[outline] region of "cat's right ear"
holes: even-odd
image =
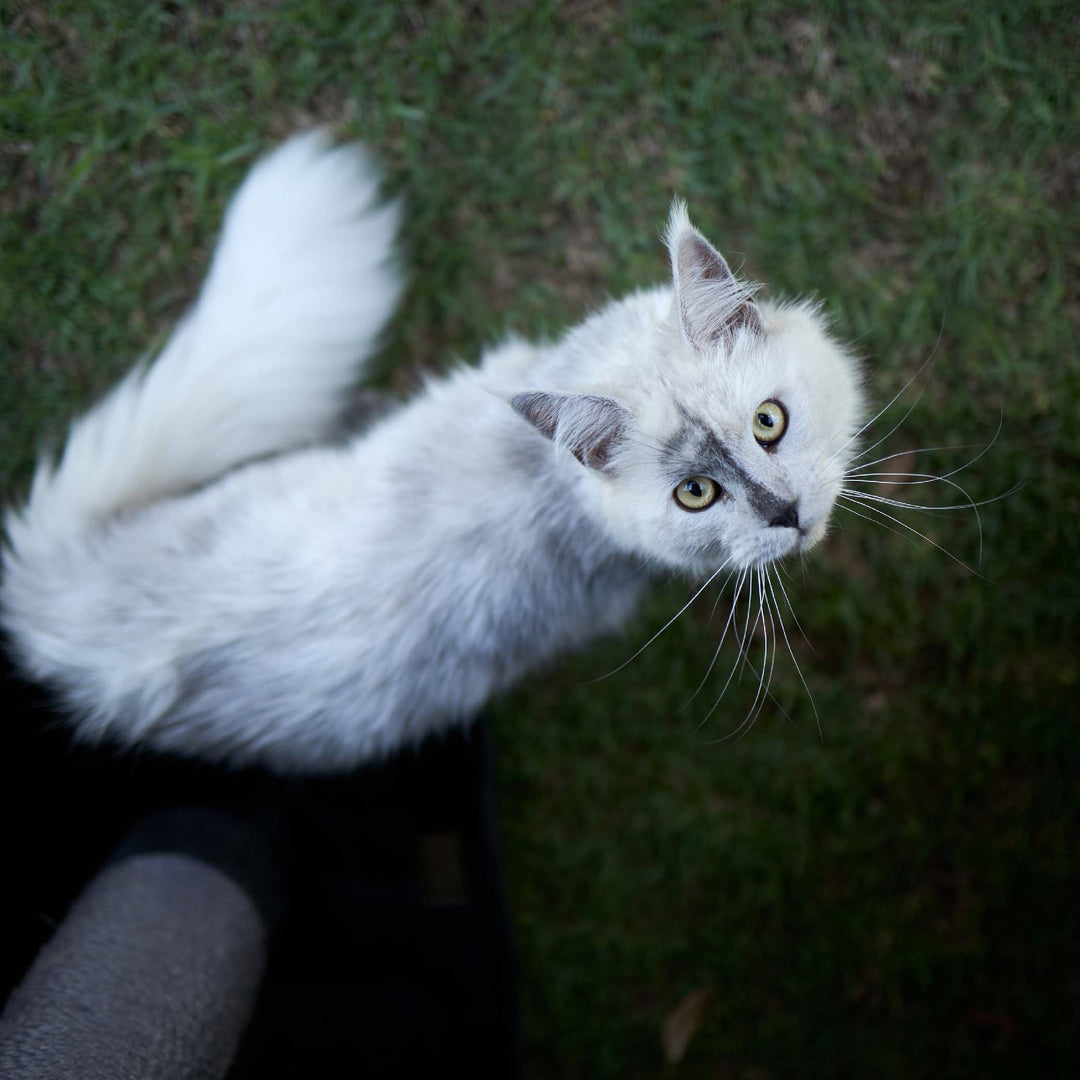
[[[737,279],[723,257],[690,222],[684,201],[676,199],[672,206],[666,231],[666,238],[671,258],[676,302],[681,329],[688,343],[698,352],[706,352],[743,329],[761,333],[761,320],[749,287]]]
[[[511,401],[512,408],[536,429],[558,447],[569,450],[582,464],[592,469],[602,471],[609,469],[615,448],[628,431],[631,417],[627,409],[612,399],[597,395],[528,391],[515,395]]]

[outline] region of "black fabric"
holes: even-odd
[[[4,671],[2,685],[8,716],[0,733],[0,804],[8,838],[4,890],[0,890],[0,996],[19,981],[79,893],[132,828],[118,855],[170,850],[191,855],[228,874],[249,894],[272,929],[268,964],[253,1019],[229,1077],[235,1079],[338,1074],[343,1060],[359,1075],[426,1076],[455,1062],[474,1076],[513,1077],[517,1072],[517,1027],[513,964],[497,841],[490,743],[483,720],[382,765],[331,779],[282,779],[258,770],[231,771],[155,755],[74,746],[42,691]]]
[[[140,854],[169,852],[189,855],[216,868],[236,882],[254,902],[267,928],[273,930],[283,913],[284,896],[283,867],[284,824],[279,810],[261,806],[244,816],[192,804],[156,810],[138,822],[110,855],[109,863],[118,863]]]

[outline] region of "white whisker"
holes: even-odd
[[[969,501],[961,504],[921,504],[895,499],[875,493],[843,488],[842,493],[859,501],[868,501],[922,512],[932,516],[949,512],[970,510],[974,512],[978,530],[978,550],[977,565],[981,565],[983,549],[983,529],[979,508],[999,501],[1015,493],[1021,485],[1015,485],[1004,493],[982,500],[975,501],[965,489],[951,481],[944,480],[944,482],[957,489]]]
[[[925,390],[925,384],[919,391],[915,399],[897,423],[883,436],[872,444],[851,457],[850,461],[854,462],[866,456],[889,439],[893,434],[899,430],[908,419],[920,402]]]
[[[838,457],[850,444],[867,430],[893,406],[919,377],[932,362],[936,353],[941,337],[940,329],[938,339],[926,360],[920,366],[911,377],[886,405],[844,442],[840,447],[825,463],[826,466]],[[901,423],[910,415],[910,408]],[[919,398],[923,394],[920,390]],[[880,444],[881,439],[875,446]]]
[[[865,462],[844,475],[853,475],[867,470],[876,465],[898,458],[934,452],[939,452],[959,450],[982,449],[981,444],[952,444],[946,445],[908,449],[889,454],[869,462]],[[961,471],[968,466],[966,464],[955,471]],[[906,475],[900,473],[896,475]]]
[[[946,481],[947,474],[942,475],[927,473],[899,472],[891,472],[881,471],[862,473],[855,472],[844,476],[845,481],[854,482],[876,483],[885,486],[919,486],[937,482]],[[908,479],[888,479],[889,478],[910,478]],[[871,479],[881,477],[886,479]]]
[[[781,579],[779,571],[783,569],[783,563],[778,563],[773,565],[777,572],[773,575],[775,579],[776,583],[779,587],[787,605],[789,611],[794,619],[797,629],[811,651],[816,653],[816,650],[807,636],[795,611]]]
[[[894,516],[849,494],[841,493],[839,498],[855,502],[871,512],[878,514],[895,523],[905,530],[917,536],[935,548],[941,551],[952,560],[969,572],[983,580],[988,580],[977,571],[947,549],[913,527]],[[838,502],[836,506],[841,507],[858,516],[887,528],[883,523],[858,512],[848,505]],[[889,531],[897,531],[890,528]]]
[[[849,469],[845,474],[845,478],[850,478],[856,475],[866,475],[865,471],[875,465],[900,457],[917,454],[924,453],[957,449],[973,449],[979,444],[965,444],[957,446],[942,446],[903,451],[888,455],[871,462],[864,463],[856,469]],[[988,443],[980,449],[978,453],[962,465],[942,475],[939,479],[946,479],[965,470],[982,458],[995,444],[1001,433],[1003,425],[1003,409],[999,414],[999,422],[994,435]],[[918,474],[929,476],[930,474]]]
[[[694,602],[731,561],[730,557],[720,565],[672,618],[629,658],[616,668],[604,675],[588,681],[587,686],[611,677],[621,671],[637,658],[665,632]]]
[[[915,510],[933,514],[938,513],[945,517],[945,512],[977,508],[978,504],[973,501],[968,503],[947,505],[933,504],[921,504],[895,499],[875,493],[846,488],[842,488],[842,493],[857,500],[870,501],[907,509]]]
[[[717,608],[724,595],[724,590],[738,571],[737,567],[730,571],[722,584],[718,588],[717,596],[710,610],[707,626],[711,626],[712,621],[715,616]]]
[[[737,630],[735,635],[738,646],[738,652],[726,679],[715,701],[698,725],[699,730],[710,719],[724,697],[737,671],[746,665],[748,657],[747,638],[753,632],[750,628],[750,616],[752,608],[752,585],[747,591],[747,611],[743,629],[741,636]],[[749,576],[751,568],[747,566],[740,577],[740,590],[746,581],[752,580]],[[735,615],[736,606],[733,602],[732,616]],[[756,629],[756,621],[753,628]]]
[[[779,584],[783,593],[783,587],[778,574],[770,574],[767,571],[766,576],[776,609],[777,615],[786,645],[799,678],[810,702],[817,726],[819,737],[823,742],[823,734],[819,715],[812,695],[796,658],[781,615],[780,608],[773,585],[774,580]],[[792,614],[798,625],[798,620],[785,593],[785,599]]]
[[[775,663],[775,647],[770,655],[769,622],[772,616],[766,617],[769,611],[763,581],[763,568],[759,566],[755,571],[758,587],[758,614],[754,626],[755,632],[759,621],[762,627],[763,641],[761,667],[758,685],[753,699],[746,715],[734,730],[715,742],[723,742],[733,738],[740,738],[752,728],[768,697]],[[755,666],[750,662],[751,670],[756,672]]]
[[[734,593],[730,610],[718,643],[715,649],[705,674],[701,681],[691,696],[681,708],[687,707],[698,695],[703,688],[714,668],[727,635],[735,616],[739,598],[747,577],[748,568],[743,568],[739,574]]]
[[[1007,492],[999,496],[976,502],[961,485],[942,476],[937,479],[958,491],[965,497],[967,503],[947,505],[933,504],[928,506],[895,499],[875,493],[855,490],[845,487],[842,492],[850,497],[897,507],[921,511],[932,515],[938,512],[943,512],[969,509],[974,512],[978,530],[978,544],[976,565],[981,566],[983,551],[983,528],[979,506],[997,501],[1012,492]]]
[[[750,616],[753,610],[754,591],[753,586],[754,577],[749,577],[750,585],[747,595],[748,602],[747,617],[743,637],[740,641],[740,662],[738,666],[738,674],[737,681],[741,683],[743,675],[747,666],[751,666],[752,673],[757,670],[750,665],[750,648],[760,620],[760,605],[758,612],[754,617],[753,624],[750,626]]]

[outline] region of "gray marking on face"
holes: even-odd
[[[672,453],[690,460],[723,485],[726,479],[736,479],[744,490],[750,505],[767,523],[782,513],[792,500],[778,495],[754,478],[739,462],[703,418],[692,413],[680,404],[678,408],[684,424],[665,445]]]

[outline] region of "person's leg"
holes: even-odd
[[[67,1080],[75,1075],[86,1080],[169,1080],[173,1078],[224,1078],[251,1015],[266,962],[268,931],[274,917],[277,893],[272,845],[265,829],[235,817],[206,810],[182,808],[160,812],[138,825],[80,896],[12,994],[0,1020],[0,1074],[9,1080]]]

